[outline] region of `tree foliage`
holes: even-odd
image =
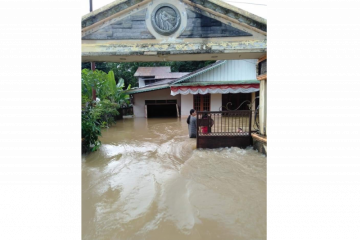
[[[115,116],[119,115],[118,109],[123,105],[128,103],[127,97],[129,96],[123,92],[124,82],[121,78],[116,85],[116,82],[114,72],[110,70],[107,74],[100,70],[92,71],[88,69],[82,69],[82,75],[82,124],[83,152],[92,151],[96,151],[99,147],[101,143],[99,139],[101,135],[101,128],[108,127],[115,123]],[[92,89],[96,89],[97,101],[92,101]]]

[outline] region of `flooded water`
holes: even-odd
[[[102,131],[102,146],[98,151],[82,157],[82,238],[87,240],[138,239],[156,240],[239,239],[254,240],[266,239],[266,157],[251,149],[228,148],[212,150],[196,150],[196,139],[189,138],[185,119],[147,119],[137,118],[118,121],[116,125]]]

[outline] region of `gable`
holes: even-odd
[[[179,38],[199,38],[222,37],[233,37],[248,36],[252,36],[252,34],[235,28],[230,25],[223,23],[218,20],[211,18],[199,13],[187,9],[187,24],[185,30],[180,34]]]
[[[82,61],[109,61],[113,62],[150,61],[170,61],[240,59],[255,59],[263,56],[266,51],[266,20],[218,0],[118,0],[82,17]]]
[[[106,26],[104,26],[99,29],[92,32],[87,35],[83,36],[83,40],[115,40],[138,39],[156,39],[154,35],[150,31],[146,23],[146,15],[149,14],[148,9],[143,9],[119,20],[113,22]],[[185,28],[177,38],[201,38],[224,37],[232,37],[253,36],[251,33],[238,29],[230,25],[191,10],[186,9],[187,23]]]
[[[111,40],[144,39],[185,38],[238,37],[247,37],[256,35],[262,39],[261,34],[266,34],[266,25],[257,18],[252,19],[249,15],[241,12],[237,12],[232,9],[226,9],[222,6],[223,2],[215,0],[206,1],[170,0],[118,0],[101,9],[84,16],[82,22],[82,40]],[[220,6],[214,3],[219,2]]]
[[[83,39],[106,40],[111,39],[115,40],[128,39],[155,39],[155,38],[146,27],[145,19],[146,13],[146,9],[140,11],[122,19],[110,24],[110,25],[103,27],[96,31],[90,34],[83,37]]]
[[[85,28],[101,22],[105,20],[106,19],[110,18],[119,13],[121,13],[137,5],[142,4],[145,2],[149,2],[152,0],[117,0],[115,1],[110,3],[94,11],[87,14],[82,17],[82,26],[83,30]]]

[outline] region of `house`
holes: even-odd
[[[249,110],[248,102],[253,104],[252,109],[255,109],[256,102],[255,100],[260,88],[260,82],[257,78],[256,71],[257,59],[245,59],[243,60],[221,60],[190,73],[171,73],[168,68],[164,67],[144,68],[139,68],[135,74],[139,81],[139,88],[129,90],[127,94],[130,94],[133,105],[135,117],[145,117],[149,118],[162,117],[188,117],[190,109],[194,108],[198,111],[242,110]],[[247,100],[247,104],[239,105]]]
[[[176,79],[186,75],[189,73],[187,72],[171,72],[171,68],[168,66],[164,66],[166,67],[139,67],[135,73],[134,76],[138,79],[139,87],[149,86],[150,85],[156,83],[169,83]]]

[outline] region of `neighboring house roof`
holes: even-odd
[[[168,66],[164,67],[139,67],[135,73],[134,76],[137,77],[154,77],[154,79],[177,79],[186,75],[190,73],[188,72],[171,72],[171,68]]]
[[[168,84],[161,84],[163,85],[149,86],[144,87],[140,88],[132,89],[126,91],[126,94],[133,94],[145,92],[157,90],[168,88],[171,86]]]
[[[161,75],[157,75],[156,74],[155,79],[177,79],[186,75],[190,73],[188,72],[172,72],[168,73],[165,73]]]
[[[217,67],[225,63],[227,61],[225,60],[219,60],[214,63],[202,68],[192,72],[180,78],[175,80],[172,84],[174,84],[182,82],[198,75],[208,71]]]
[[[171,68],[168,66],[164,66],[166,67],[138,67],[138,68],[134,75],[136,77],[140,77],[157,76],[164,75],[171,72]]]

